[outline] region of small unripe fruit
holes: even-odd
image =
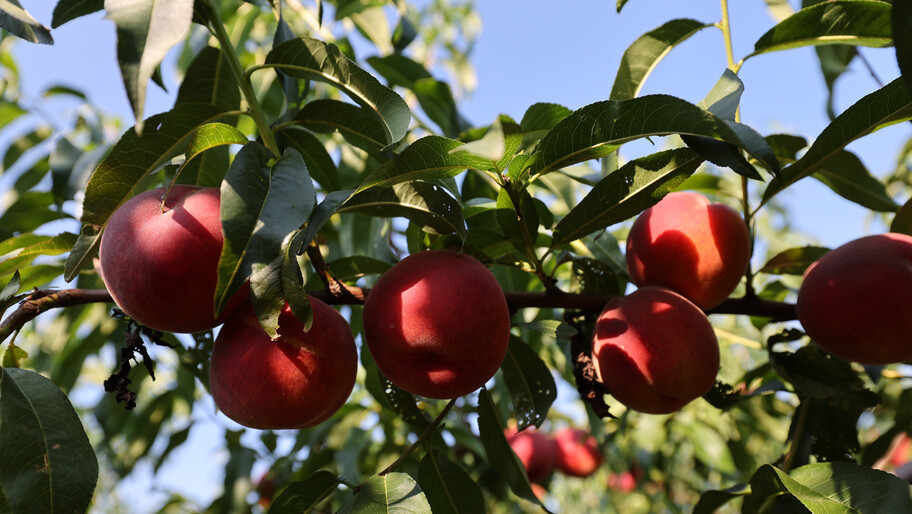
[[[250,290],[246,285],[230,298],[219,317],[214,315],[214,298],[217,280],[217,268],[223,240],[220,216],[220,194],[218,189],[176,184],[168,193],[163,207],[162,199],[166,189],[159,188],[136,195],[116,210],[110,218],[102,236],[99,251],[99,266],[103,281],[117,305],[129,316],[141,324],[160,331],[186,333],[209,330],[222,323],[248,300]]]
[[[879,365],[912,360],[912,237],[902,234],[888,233],[859,238],[829,252],[807,269],[799,292],[796,307],[798,319],[814,343],[835,356],[864,364]]]
[[[582,429],[574,428],[564,428],[554,432],[554,441],[556,449],[556,465],[565,474],[577,477],[585,477],[594,473],[599,467],[603,461],[603,455],[599,449],[595,437]]]
[[[533,483],[542,482],[550,476],[556,464],[556,448],[553,440],[545,434],[532,427],[518,433],[515,428],[506,429],[504,433],[513,451],[517,456],[525,468],[529,479]]]
[[[365,341],[380,371],[395,385],[414,394],[434,399],[451,399],[470,393],[480,387],[492,377],[503,361],[510,338],[510,315],[502,289],[495,277],[483,264],[468,255],[452,251],[436,250],[410,255],[395,265],[382,276],[368,295],[363,309]]]
[[[295,318],[287,304],[279,317],[278,339],[272,341],[261,327],[250,302],[222,326],[213,348],[210,369],[210,389],[216,405],[225,415],[244,426],[260,429],[294,429],[315,426],[329,418],[345,403],[355,384],[358,362],[357,349],[349,325],[339,313],[318,299],[310,297],[313,314],[313,323],[309,331],[304,332],[304,324]]]
[[[729,296],[738,285],[747,268],[750,257],[750,234],[742,217],[734,210],[724,204],[712,203],[700,194],[689,192],[673,192],[640,214],[632,226],[627,239],[626,260],[631,279],[638,286],[662,286],[678,292],[702,309],[715,307]]]
[[[668,289],[656,287],[643,287],[626,296],[614,299],[607,304],[597,320],[593,334],[593,354],[596,371],[601,381],[615,398],[629,408],[649,414],[664,414],[673,412],[712,389],[720,364],[718,343],[712,325],[702,311],[684,297]]]

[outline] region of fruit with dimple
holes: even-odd
[[[515,428],[508,428],[504,433],[512,449],[525,468],[530,482],[536,483],[541,482],[548,478],[554,469],[556,462],[556,449],[554,441],[546,434],[534,428],[529,428],[517,433]]]
[[[222,326],[213,348],[210,367],[210,389],[216,405],[225,415],[244,426],[260,429],[290,429],[311,427],[320,424],[334,414],[347,400],[355,384],[358,362],[357,349],[349,325],[339,313],[318,299],[310,297],[313,314],[313,325],[305,332],[303,323],[294,316],[287,303],[279,317],[278,338],[273,341],[261,327],[250,302]]]
[[[410,255],[388,270],[369,292],[363,310],[365,341],[380,371],[395,385],[414,394],[434,399],[450,399],[467,394],[479,388],[493,376],[503,362],[510,337],[510,315],[502,289],[492,272],[471,256],[453,251],[433,250]]]
[[[585,477],[594,473],[602,463],[603,457],[596,440],[591,434],[581,429],[568,427],[557,430],[554,434],[554,440],[556,451],[556,465],[565,474],[577,477]]]
[[[895,233],[886,233],[856,239],[827,253],[806,270],[798,295],[796,307],[798,319],[814,343],[835,356],[864,364],[879,365],[912,360],[912,236]]]
[[[220,213],[220,193],[218,189],[176,184],[168,193],[163,205],[164,188],[154,189],[134,196],[112,214],[102,235],[99,252],[99,266],[102,278],[113,299],[124,313],[143,325],[160,331],[186,333],[208,330],[222,323],[246,302],[249,296],[249,287],[245,285],[229,299],[220,316],[215,317],[214,300],[217,278],[217,268],[223,241]]]
[[[705,314],[686,298],[669,289],[647,286],[638,289],[629,295],[608,301],[594,327],[592,353],[597,374],[612,396],[629,408],[645,413],[662,414],[674,412],[693,400],[708,392],[713,386],[720,364],[718,343],[712,326]]]
[[[626,260],[631,279],[638,286],[662,286],[678,292],[702,309],[715,307],[729,296],[738,285],[748,266],[751,250],[750,234],[742,217],[733,209],[723,204],[710,202],[705,196],[691,192],[675,192],[667,195],[655,205],[643,211],[633,223],[627,239]]]

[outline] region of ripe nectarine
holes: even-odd
[[[813,341],[829,353],[847,360],[873,365],[912,361],[912,237],[902,234],[888,233],[859,238],[829,252],[807,269],[799,292],[796,306],[798,319]]]
[[[710,203],[706,197],[692,192],[674,192],[666,196],[655,205],[643,211],[634,222],[627,239],[626,260],[631,279],[638,286],[646,285],[667,287],[684,296],[702,309],[713,308],[727,298],[737,286],[745,272],[750,258],[751,246],[749,231],[743,219],[734,209],[720,203]]]
[[[112,214],[102,235],[99,252],[100,269],[103,281],[117,305],[129,316],[141,324],[157,330],[169,332],[196,332],[208,330],[220,324],[245,303],[250,295],[247,285],[230,298],[218,319],[214,313],[214,300],[217,278],[217,268],[223,241],[220,213],[220,189],[175,184],[162,205],[163,187],[138,194],[125,203]]]
[[[556,449],[556,465],[565,474],[577,477],[587,477],[596,471],[603,461],[603,455],[599,449],[595,437],[582,429],[574,428],[564,428],[554,432],[554,441]]]
[[[437,250],[418,253],[406,257],[383,275],[368,295],[363,309],[365,341],[379,369],[392,383],[409,392],[429,398],[448,399],[468,394],[480,387],[494,375],[504,359],[510,337],[510,315],[502,289],[495,277],[485,266],[471,256],[453,251]]]
[[[247,427],[261,429],[289,429],[311,427],[325,421],[343,405],[352,391],[356,378],[358,358],[356,346],[349,325],[339,313],[318,299],[311,297],[310,302],[313,309],[313,326],[305,333],[303,323],[295,318],[287,304],[279,317],[278,340],[271,340],[261,327],[250,302],[222,326],[213,347],[210,369],[210,390],[216,405],[226,416]]]
[[[708,392],[713,386],[720,364],[719,348],[713,328],[705,314],[687,299],[669,289],[647,286],[639,289],[627,296],[616,298],[608,302],[597,320],[593,334],[593,353],[595,368],[600,379],[614,397],[629,408],[645,413],[656,414],[670,413]]]
[[[517,456],[525,468],[529,479],[533,483],[542,482],[550,476],[556,464],[556,449],[554,441],[548,436],[532,427],[518,433],[515,428],[508,428],[504,433],[513,451]]]

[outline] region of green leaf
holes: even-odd
[[[43,98],[48,98],[58,96],[71,96],[84,101],[89,100],[85,93],[81,91],[63,84],[46,87],[42,95]]]
[[[97,252],[97,248],[100,243],[102,232],[101,228],[87,224],[82,226],[80,233],[66,260],[64,275],[64,280],[68,282],[74,279],[79,271],[90,262],[92,258]]]
[[[512,335],[506,355],[501,367],[507,387],[510,391],[514,409],[514,415],[518,424],[518,430],[522,431],[530,425],[540,427],[546,418],[550,407],[557,398],[557,388],[549,368],[541,359],[537,353],[521,340]]]
[[[655,204],[692,174],[704,160],[693,151],[688,149],[676,149],[661,152],[629,162],[600,181],[555,227],[552,248],[558,247],[636,215]]]
[[[425,180],[457,176],[467,169],[488,169],[491,165],[490,161],[465,153],[456,153],[450,152],[464,143],[438,136],[426,136],[416,141],[389,162],[377,168],[364,179],[356,192],[360,192],[376,186],[389,186],[399,183],[415,180]]]
[[[374,7],[381,7],[387,4],[388,0],[337,0],[334,2],[336,6],[335,16],[335,20],[341,20],[352,15]]]
[[[301,154],[313,179],[316,180],[326,191],[335,191],[341,188],[337,168],[323,143],[311,133],[300,128],[286,127],[276,132],[276,138],[281,151],[291,148]]]
[[[237,110],[240,106],[241,94],[236,80],[231,72],[227,59],[217,47],[205,47],[198,53],[189,66],[177,94],[176,104],[192,102],[206,103],[218,106],[227,111]]]
[[[59,0],[54,9],[52,19],[51,27],[56,28],[74,19],[102,10],[104,7],[104,0]]]
[[[699,31],[712,25],[690,19],[674,19],[651,31],[641,36],[629,46],[622,57],[619,69],[609,97],[612,100],[624,100],[637,97],[645,81],[659,63],[674,47],[683,42]]]
[[[896,59],[904,81],[908,90],[912,92],[912,0],[893,0],[892,7],[891,17],[893,41],[896,51]]]
[[[412,89],[416,81],[428,78],[432,78],[432,76],[423,65],[401,54],[393,54],[381,57],[369,57],[366,62],[393,86],[400,86],[408,89]]]
[[[0,26],[7,31],[16,36],[31,43],[46,44],[53,44],[54,42],[49,30],[32,17],[21,5],[18,0],[0,0]]]
[[[824,247],[810,246],[802,246],[804,247],[791,248],[783,251],[772,258],[758,271],[764,273],[802,275],[809,266],[820,258],[830,250]]]
[[[53,236],[49,236],[33,234],[29,233],[21,234],[0,243],[0,257],[13,253],[10,257],[14,256],[33,255],[58,255],[69,251],[75,243],[77,238],[75,234],[66,232]]]
[[[431,508],[425,495],[421,490],[417,482],[405,473],[394,472],[383,476],[374,475],[362,484],[349,508],[351,514],[399,513],[404,514],[429,513]]]
[[[408,219],[430,233],[439,234],[457,233],[464,242],[467,236],[464,220],[460,203],[439,186],[424,182],[414,181],[398,184],[385,188],[375,188],[361,192],[351,197],[338,212],[353,211],[381,217],[402,217]]]
[[[189,32],[193,11],[193,0],[163,0],[140,2],[129,0],[105,0],[106,17],[117,25],[118,59],[127,94],[137,121],[136,132],[143,133],[143,114],[147,85],[167,52],[171,47],[183,41]]]
[[[372,112],[382,121],[385,134],[385,146],[390,145],[402,139],[407,131],[411,115],[408,106],[400,96],[390,89],[382,85],[378,80],[344,56],[336,45],[327,43],[307,37],[303,37],[281,43],[273,48],[266,57],[265,65],[275,67],[290,76],[326,82],[340,89],[361,105]]]
[[[763,499],[784,493],[792,495],[811,512],[824,514],[850,512],[907,512],[912,510],[912,488],[908,483],[894,475],[853,463],[831,462],[812,464],[794,469],[790,475],[772,465],[764,465],[755,473],[751,480],[752,495],[757,505],[761,504]]]
[[[526,138],[539,139],[543,136],[561,121],[573,113],[571,109],[558,104],[550,103],[536,103],[529,107],[524,114],[520,124],[523,133]]]
[[[819,170],[811,175],[844,198],[873,211],[884,212],[895,212],[900,208],[889,195],[884,184],[872,175],[856,155],[848,151],[843,150],[836,153],[822,164]]]
[[[705,110],[678,98],[665,95],[650,95],[628,100],[613,100],[598,102],[579,109],[555,126],[541,141],[534,155],[532,173],[542,174],[577,163],[611,154],[624,142],[655,135],[685,134],[709,137],[741,146],[741,142],[733,130],[721,119]]]
[[[383,274],[391,268],[390,263],[373,258],[361,255],[345,257],[331,261],[327,263],[327,267],[335,278],[345,281],[351,281],[366,276]]]
[[[835,95],[835,81],[847,70],[850,63],[858,53],[856,47],[847,45],[827,45],[825,46],[816,46],[815,51],[819,60],[822,74],[828,90],[828,96],[826,106],[828,116],[831,120],[835,118],[836,114],[834,105]]]
[[[748,57],[764,53],[814,45],[835,44],[843,44],[874,47],[884,47],[892,44],[892,35],[889,3],[878,1],[856,0],[834,0],[816,4],[800,10],[771,29],[756,42],[754,50]]]
[[[507,188],[515,186],[509,184],[500,189],[497,197],[496,214],[497,221],[506,237],[514,246],[520,254],[525,255],[527,251],[525,233],[529,235],[530,243],[534,244],[537,235],[540,222],[533,198],[526,188],[515,193],[520,205],[516,206]]]
[[[511,448],[503,432],[504,426],[497,413],[497,409],[487,389],[483,387],[478,397],[478,423],[479,433],[489,463],[510,486],[511,490],[518,496],[531,502],[541,505],[540,501],[532,490],[525,468]]]
[[[42,125],[32,131],[17,138],[9,144],[3,156],[1,173],[10,169],[26,151],[30,150],[44,141],[53,134],[52,128]]]
[[[0,489],[11,512],[49,513],[54,512],[86,512],[92,499],[98,475],[97,459],[80,420],[66,396],[51,381],[32,371],[0,368]]]
[[[222,123],[214,122],[216,123],[208,123],[197,128],[190,138],[184,152],[185,156],[185,162],[178,171],[178,175],[182,172],[198,157],[202,158],[205,152],[214,148],[235,144],[236,145],[243,145],[249,142],[248,138],[235,127]],[[208,174],[213,174],[218,172],[212,171]],[[217,181],[221,184],[221,179]]]
[[[416,81],[412,88],[422,109],[434,123],[438,125],[447,137],[456,138],[462,132],[470,127],[470,123],[462,117],[457,108],[456,103],[449,86],[446,82],[441,81],[431,78],[424,78]]]
[[[846,110],[824,129],[804,155],[798,161],[782,169],[778,176],[771,180],[764,194],[761,205],[765,205],[773,196],[801,179],[817,171],[825,165],[828,160],[853,141],[887,126],[912,119],[912,97],[906,89],[900,77],[882,88],[864,97]]]
[[[734,488],[722,491],[716,490],[710,490],[703,493],[694,507],[692,514],[713,514],[726,504],[732,500],[747,495],[750,491],[743,486],[737,486]]]
[[[292,241],[290,249],[297,255],[302,255],[313,239],[319,231],[348,199],[354,194],[354,190],[343,190],[333,192],[326,195],[322,201],[318,204],[311,214],[310,219],[305,230],[298,231]]]
[[[378,154],[380,150],[386,146],[386,138],[384,126],[369,110],[341,101],[326,99],[318,99],[310,102],[296,115],[294,120],[305,128],[318,133],[331,133],[337,131],[350,143],[371,153]]]
[[[290,149],[272,166],[273,155],[259,143],[248,143],[236,156],[222,184],[220,213],[225,237],[219,264],[215,303],[216,312],[220,312],[226,302],[250,276],[252,289],[270,289],[269,284],[260,284],[251,276],[260,269],[268,266],[278,258],[281,263],[284,239],[308,219],[315,203],[315,192],[303,160],[298,153]],[[260,302],[254,290],[254,307],[264,329],[271,337],[275,337],[279,313],[284,305],[284,299],[264,298]],[[276,281],[275,275],[266,275],[265,279]]]
[[[445,454],[439,450],[432,448],[420,462],[418,481],[425,494],[434,514],[467,514],[485,512],[487,508],[483,494],[477,483],[472,478],[463,468],[449,460]]]
[[[321,470],[316,472],[303,481],[293,481],[278,491],[267,512],[271,514],[295,514],[314,511],[319,504],[336,491],[340,483],[339,479],[329,471]]]
[[[912,235],[912,199],[910,199],[898,210],[893,219],[890,226],[890,232],[903,233],[903,234]]]
[[[2,367],[7,368],[20,368],[20,362],[28,357],[28,353],[16,345],[11,340],[3,354],[2,361]]]

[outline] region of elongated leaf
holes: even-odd
[[[405,473],[394,472],[383,476],[374,475],[362,484],[348,510],[352,514],[372,514],[376,513],[405,514],[430,513],[431,508],[426,497],[415,480]]]
[[[449,85],[445,82],[430,78],[424,78],[415,82],[412,88],[422,109],[434,123],[438,125],[447,137],[456,138],[462,132],[470,127],[470,123],[459,113],[456,103]]]
[[[385,130],[382,123],[368,110],[354,105],[336,100],[324,99],[319,99],[310,102],[296,115],[295,121],[304,127],[318,133],[331,133],[337,130],[350,143],[369,152],[376,153],[386,145]]]
[[[303,159],[291,149],[273,166],[268,165],[273,156],[264,146],[250,142],[237,155],[221,187],[221,216],[224,238],[218,271],[218,282],[215,299],[216,312],[220,312],[226,301],[256,271],[267,266],[278,258],[281,265],[283,240],[307,220],[315,204],[315,193]],[[284,304],[284,299],[268,298],[258,302],[255,290],[254,306],[263,327],[271,337],[275,337],[279,312]],[[251,283],[252,289],[270,290],[270,285]],[[278,281],[281,276],[267,275],[267,279]]]
[[[457,176],[467,169],[488,169],[492,163],[486,160],[467,153],[454,153],[450,151],[464,144],[460,142],[438,136],[426,136],[416,141],[389,162],[376,169],[367,176],[359,187],[358,192],[377,186],[390,186],[395,184],[419,179],[424,180]]]
[[[104,6],[107,16],[117,25],[118,53],[118,60],[127,94],[137,121],[136,128],[138,133],[142,133],[144,105],[147,85],[167,52],[171,47],[184,40],[189,30],[193,13],[193,0],[157,0],[138,2],[131,0],[105,0]]]
[[[323,143],[311,133],[300,128],[288,127],[276,132],[276,137],[280,150],[284,151],[289,148],[296,150],[303,157],[311,176],[315,180],[325,189],[329,191],[335,191],[341,188],[337,168]]]
[[[496,217],[502,231],[521,255],[526,255],[527,244],[534,244],[538,231],[540,220],[532,197],[528,190],[522,190],[513,194],[520,205],[516,205],[505,186],[498,193],[496,207]],[[526,238],[524,234],[528,234],[528,243]]]
[[[885,2],[862,0],[836,0],[819,3],[802,9],[775,26],[762,36],[755,44],[754,52],[749,57],[763,53],[814,45],[833,44],[844,44],[861,46],[880,47],[889,46],[892,42],[892,33],[890,15],[891,5]]]
[[[645,81],[659,63],[673,48],[701,30],[712,25],[691,19],[674,19],[651,31],[641,36],[629,46],[622,57],[619,69],[609,97],[612,100],[624,100],[637,97]]]
[[[776,194],[801,179],[820,170],[828,160],[839,152],[852,141],[890,125],[912,119],[912,97],[903,84],[901,77],[876,91],[864,97],[847,109],[824,129],[804,155],[795,163],[782,169],[779,175],[770,182],[763,196],[762,205],[766,203]]]
[[[910,235],[912,235],[912,200],[909,200],[901,207],[892,220],[890,227],[890,231]]]
[[[307,224],[306,229],[299,231],[293,239],[291,246],[291,251],[298,255],[302,255],[313,240],[316,235],[345,202],[354,194],[355,190],[342,190],[327,194],[324,198],[314,209]]]
[[[59,0],[56,5],[53,12],[51,27],[56,28],[74,19],[102,10],[104,7],[104,0]]]
[[[244,145],[249,141],[246,136],[233,126],[223,123],[207,123],[198,128],[192,136],[185,151],[185,161],[178,170],[177,175],[185,182],[191,181],[205,187],[218,187],[224,177],[228,164],[228,145]]]
[[[798,501],[812,512],[819,513],[865,512],[907,512],[912,510],[912,486],[895,475],[852,463],[832,462],[813,464],[796,468],[790,475],[770,465],[762,466],[751,479],[752,493],[757,505],[770,496],[784,493],[793,495]]]
[[[434,514],[464,513],[468,514],[487,511],[484,497],[478,485],[466,471],[458,465],[449,460],[445,454],[439,450],[433,448],[420,462],[418,482],[426,495]]]
[[[704,160],[690,149],[676,149],[662,152],[631,161],[603,179],[560,221],[554,231],[553,247],[557,247],[634,216],[656,203],[668,193],[677,187],[698,168]]]
[[[423,65],[401,54],[393,54],[381,57],[371,57],[367,59],[368,64],[378,73],[389,82],[391,86],[400,86],[408,89],[412,89],[416,81],[428,78],[432,78],[432,76]]]
[[[883,212],[895,212],[900,208],[888,194],[885,185],[870,173],[858,157],[853,153],[843,150],[835,154],[824,163],[812,176],[846,199],[874,211]]]
[[[892,32],[898,65],[905,83],[908,90],[912,92],[912,0],[893,0],[891,16]]]
[[[520,125],[525,136],[534,139],[539,139],[543,136],[562,120],[572,114],[572,110],[559,104],[549,103],[536,103],[529,107],[524,114],[522,119]]]
[[[67,258],[64,273],[64,279],[68,282],[73,280],[81,269],[91,262],[92,257],[95,253],[100,242],[102,231],[101,227],[88,224],[84,224],[76,241]]]
[[[501,367],[507,385],[510,391],[514,409],[514,413],[520,432],[531,425],[539,428],[546,418],[549,409],[557,397],[557,389],[549,368],[531,348],[521,340],[515,337],[511,337],[506,356]]]
[[[86,512],[93,495],[98,475],[97,459],[80,420],[66,396],[51,381],[32,371],[0,368],[0,490],[11,512],[24,513]]]
[[[32,17],[21,5],[18,0],[0,0],[0,26],[7,31],[16,36],[31,43],[50,44],[54,42],[49,30]]]
[[[824,247],[808,246],[803,247],[793,248],[781,252],[769,260],[759,271],[765,273],[802,275],[809,266],[820,258],[830,250]]]
[[[382,54],[386,54],[391,53],[393,49],[392,42],[393,35],[385,12],[382,6],[376,6],[353,13],[350,17],[356,28],[372,42],[378,51]]]
[[[226,58],[218,48],[212,47],[205,47],[198,53],[189,66],[177,94],[176,103],[198,102],[216,105],[227,111],[237,110],[240,106],[241,94],[236,81],[231,72]]]
[[[243,145],[249,142],[246,136],[235,127],[223,123],[216,122],[203,125],[196,129],[190,138],[185,153],[186,160],[184,166],[207,150],[221,146],[229,145],[233,144],[238,145]]]
[[[338,212],[353,211],[383,217],[405,217],[426,231],[437,234],[456,233],[465,241],[467,234],[460,204],[441,187],[424,182],[414,181],[394,185],[387,188],[375,188],[353,195]]]
[[[269,514],[295,514],[312,511],[324,500],[336,491],[340,483],[338,478],[328,471],[322,470],[316,472],[304,480],[291,482],[280,490],[272,501],[268,511]]]
[[[21,299],[17,294],[21,287],[21,277],[19,272],[17,269],[12,275],[9,280],[0,291],[0,319],[10,307]],[[0,488],[0,494],[2,494],[2,488]]]
[[[335,16],[335,20],[341,20],[352,15],[374,7],[381,7],[387,4],[387,0],[337,0],[334,2],[336,6]]]
[[[579,109],[555,126],[542,140],[534,156],[533,173],[541,174],[591,159],[605,156],[615,151],[621,143],[644,137],[655,135],[685,134],[709,137],[741,146],[741,142],[733,130],[721,119],[705,110],[678,98],[665,95],[650,95],[623,101],[613,100],[598,102]]]
[[[2,168],[1,173],[10,169],[24,153],[38,145],[52,135],[53,131],[50,127],[42,125],[32,131],[17,138],[9,144],[2,158]]]
[[[307,37],[285,41],[278,45],[267,55],[265,65],[276,67],[289,76],[326,82],[339,88],[359,104],[373,112],[383,123],[386,145],[390,145],[400,140],[405,136],[411,117],[410,111],[404,100],[397,94],[383,85],[371,75],[344,56],[337,46]]]
[[[8,264],[13,262],[22,263],[15,266],[18,267],[23,267],[39,255],[59,255],[69,251],[76,242],[77,238],[75,234],[65,232],[54,236],[41,236],[41,241],[35,241],[30,244],[17,248],[14,253],[10,254],[8,258],[0,260],[0,277],[7,273],[6,269]],[[6,240],[1,246],[6,246],[11,240]],[[0,256],[4,253],[0,249]],[[17,240],[23,236],[12,239]]]
[[[831,121],[836,117],[835,106],[835,84],[837,79],[847,70],[850,63],[858,53],[856,47],[848,45],[822,45],[814,47],[819,61],[822,74],[828,90],[828,96],[826,104],[827,113]]]

